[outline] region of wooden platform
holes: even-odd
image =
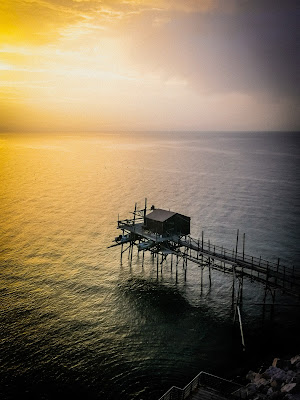
[[[228,400],[228,397],[224,397],[224,396],[212,390],[210,390],[203,388],[199,387],[201,388],[196,389],[191,395],[186,398],[188,400]]]

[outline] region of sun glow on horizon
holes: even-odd
[[[0,72],[1,87],[0,92],[0,129],[22,130],[49,129],[87,130],[116,129],[177,129],[200,130],[296,129],[298,125],[298,106],[292,84],[293,75],[281,77],[282,82],[268,75],[269,68],[264,59],[255,55],[256,48],[240,28],[247,15],[237,0],[229,1],[226,7],[217,1],[210,0],[179,2],[154,0],[121,2],[112,0],[103,2],[71,1],[13,0],[0,6],[1,17]],[[265,9],[253,6],[252,17],[258,19]],[[282,70],[292,71],[292,66],[283,64]],[[285,41],[293,42],[293,30]],[[230,24],[234,19],[236,26],[231,29]],[[254,34],[249,24],[249,34]]]

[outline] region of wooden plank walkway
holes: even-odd
[[[196,264],[201,265],[204,259],[205,266],[227,273],[233,273],[237,276],[250,278],[251,281],[256,281],[262,283],[267,287],[281,290],[288,294],[296,297],[300,297],[300,273],[293,268],[289,268],[280,264],[280,259],[276,264],[256,257],[229,250],[219,246],[214,245],[209,242],[198,241],[189,236],[185,239],[179,239],[177,243],[184,248],[180,255]]]
[[[200,387],[194,391],[193,392],[190,396],[185,399],[188,400],[228,400],[228,397],[224,397],[224,396],[214,391],[205,389]]]
[[[146,241],[153,241],[155,246],[151,246],[151,252],[163,255],[172,254],[177,257],[183,258],[187,262],[188,260],[202,267],[206,267],[217,270],[224,273],[230,273],[240,278],[244,277],[248,278],[252,281],[260,282],[267,288],[273,289],[278,289],[290,295],[300,297],[300,274],[298,270],[280,264],[280,260],[276,263],[270,262],[257,257],[250,256],[242,252],[235,250],[231,250],[213,244],[200,239],[196,240],[189,235],[182,237],[175,234],[167,236],[158,235],[152,232],[145,230],[142,222],[131,220],[118,221],[118,228],[132,235],[131,245]]]

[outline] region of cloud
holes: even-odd
[[[199,13],[187,14],[169,13],[167,22],[153,26],[154,13],[150,12],[141,17],[136,23],[134,40],[129,44],[131,62],[139,67],[143,71],[152,70],[166,77],[178,77],[186,80],[198,91],[202,93],[243,92],[247,91],[268,93],[272,96],[297,96],[298,89],[297,78],[297,70],[299,50],[296,43],[297,31],[296,4],[294,1],[282,2],[280,6],[274,7],[272,2],[262,2],[254,0],[250,2],[231,2],[231,12],[216,8],[210,13],[205,14]]]
[[[54,124],[55,112],[60,115],[56,122],[57,126],[64,120],[75,125],[81,112],[82,127],[88,122],[96,125],[102,121],[108,126],[117,122],[122,129],[122,121],[130,126],[130,121],[139,120],[139,126],[146,126],[155,120],[158,128],[187,126],[189,130],[203,121],[205,130],[217,120],[220,127],[228,116],[226,129],[230,129],[230,125],[238,129],[249,124],[256,127],[283,127],[281,120],[288,126],[297,126],[297,107],[298,85],[296,68],[299,64],[297,42],[296,1],[244,0],[13,0],[0,3],[0,40],[4,45],[0,48],[1,72],[4,88],[0,94],[1,101],[13,121],[17,120],[16,115],[20,113],[20,121],[25,124],[33,120],[39,123],[36,112],[39,101],[40,113],[46,121],[48,109]],[[67,113],[71,118],[64,118],[63,112]]]
[[[130,0],[126,1],[112,0],[13,0],[0,3],[0,38],[2,43],[12,44],[19,43],[27,43],[40,44],[52,42],[59,38],[61,30],[80,22],[93,21],[94,26],[99,25],[103,27],[111,25],[115,28],[116,24],[121,20],[130,23],[131,18],[152,10],[163,14],[161,18],[165,18],[165,13],[169,11],[176,10],[180,12],[207,12],[216,6],[216,0],[187,0],[183,1],[179,0]]]

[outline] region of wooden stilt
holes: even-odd
[[[237,231],[236,243],[235,256],[235,261],[237,258],[238,245],[239,237],[239,228]]]

